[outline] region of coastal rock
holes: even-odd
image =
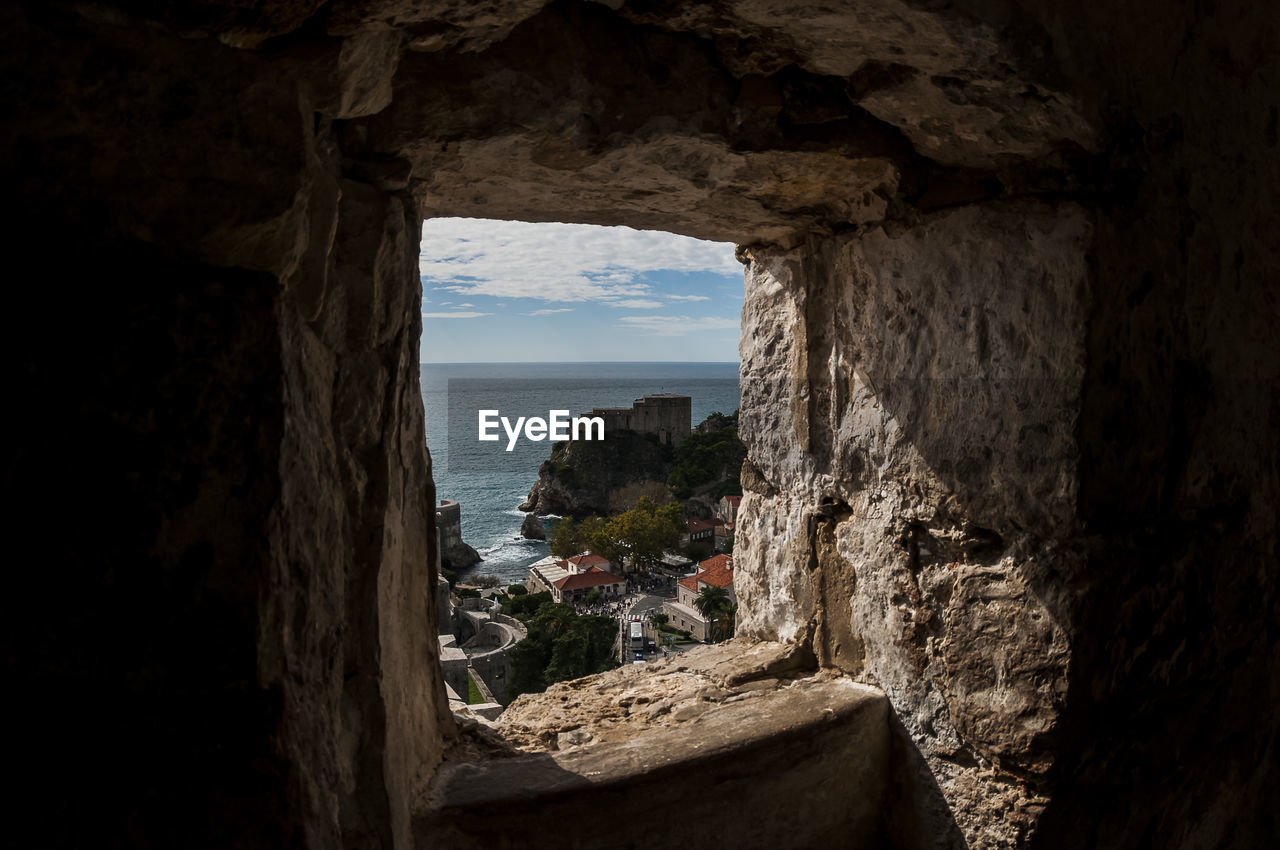
[[[665,483],[672,466],[672,449],[668,446],[632,431],[618,430],[609,433],[603,441],[573,441],[555,444],[551,459],[540,464],[537,478],[526,501],[518,508],[542,516],[549,514],[582,517],[592,514],[608,515],[629,509],[640,495],[656,496],[660,502],[670,498]]]
[[[546,531],[540,517],[533,513],[529,513],[525,518],[522,524],[520,532],[523,537],[527,539],[540,540],[546,540]]]
[[[454,570],[464,569],[475,565],[484,561],[477,550],[464,542],[458,541],[447,547],[441,549],[441,560],[443,565]]]

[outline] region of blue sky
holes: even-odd
[[[743,273],[731,243],[714,243],[663,232],[590,225],[440,218],[424,222],[420,253],[423,329],[421,362],[600,361],[736,361],[743,292]]]

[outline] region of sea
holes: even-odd
[[[645,394],[673,393],[691,396],[693,426],[713,412],[732,413],[740,404],[738,363],[427,363],[421,364],[421,385],[426,417],[426,441],[431,454],[437,498],[459,501],[463,539],[485,559],[479,564],[462,572],[461,577],[494,575],[505,585],[525,582],[529,565],[549,554],[546,542],[523,539],[519,533],[525,514],[518,510],[537,478],[539,463],[549,458],[553,442],[520,439],[508,452],[509,439],[499,426],[499,441],[479,441],[479,410],[495,410],[513,424],[520,415],[548,418],[551,410],[568,410],[572,417],[596,407],[627,407]],[[543,521],[549,529],[552,516]]]

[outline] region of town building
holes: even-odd
[[[696,572],[677,583],[677,599],[664,602],[664,611],[671,627],[688,631],[695,640],[706,640],[709,636],[708,622],[696,608],[696,600],[704,588],[710,586],[722,587],[726,590],[731,601],[736,605],[736,595],[733,588],[733,559],[731,555],[718,554],[699,563]]]
[[[550,555],[532,564],[526,586],[529,593],[550,592],[555,602],[572,602],[598,588],[607,601],[625,596],[626,580],[608,571],[611,565],[608,560],[592,553],[583,553],[568,559],[558,559]]]
[[[734,533],[734,528],[732,523],[719,523],[715,526],[714,533],[714,547],[716,551],[724,551]]]
[[[703,543],[709,546],[712,545],[716,527],[718,523],[714,520],[699,519],[686,520],[686,532],[684,536],[684,541],[686,545],[690,544]]]
[[[741,496],[735,495],[726,495],[721,498],[719,502],[719,517],[723,520],[731,527],[736,521],[741,500]]]

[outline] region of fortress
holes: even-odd
[[[602,417],[606,434],[618,429],[626,429],[645,434],[656,434],[663,443],[673,446],[679,445],[691,431],[691,396],[664,393],[660,394],[647,394],[640,399],[635,400],[631,407],[595,408],[583,416]]]
[[[442,499],[436,509],[436,523],[438,531],[438,545],[442,562],[454,569],[462,569],[474,565],[482,560],[477,552],[463,540],[461,531],[460,504],[454,500]]]

